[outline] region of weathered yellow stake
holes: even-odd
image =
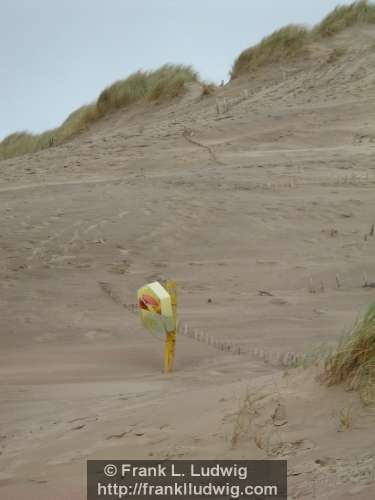
[[[173,331],[166,332],[165,346],[164,359],[164,373],[167,374],[171,372],[173,367],[174,356],[176,339],[177,317],[177,287],[175,282],[171,280],[167,280],[164,284],[165,289],[167,290],[171,298],[171,302],[173,311],[174,319],[174,324],[175,326]]]

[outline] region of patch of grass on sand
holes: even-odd
[[[93,103],[79,108],[70,114],[66,120],[57,128],[48,130],[40,134],[34,134],[27,132],[16,132],[6,137],[0,144],[0,160],[38,151],[61,143],[85,129],[87,126],[98,118],[100,114],[95,103]]]
[[[365,0],[358,0],[349,5],[338,6],[321,21],[321,22],[311,29],[302,26],[294,25],[290,25],[280,29],[262,40],[259,44],[244,50],[234,62],[231,73],[231,78],[234,79],[242,75],[250,73],[265,65],[281,61],[285,61],[305,53],[310,43],[338,33],[353,25],[362,23],[365,24],[375,23],[375,4]]]
[[[337,349],[327,358],[322,379],[329,386],[342,383],[346,384],[347,388],[351,390],[358,390],[363,403],[367,405],[375,403],[375,302],[367,310],[358,320],[351,333],[342,339]]]
[[[158,101],[171,99],[180,95],[184,92],[185,86],[188,82],[198,81],[198,75],[190,66],[178,65],[165,65],[156,70],[147,72],[139,71],[122,80],[116,82],[101,92],[96,102],[81,107],[71,113],[61,126],[44,132],[40,134],[34,134],[26,132],[17,132],[10,135],[0,142],[0,160],[38,151],[60,144],[84,130],[91,124],[108,113],[130,105],[143,99],[147,101]]]
[[[243,74],[249,73],[267,64],[286,60],[301,54],[306,45],[309,35],[308,29],[302,26],[294,25],[289,25],[276,31],[269,36],[265,38],[257,45],[244,50],[235,61],[231,73],[231,78],[233,79]]]
[[[354,424],[354,410],[352,406],[348,406],[346,407],[341,409],[338,414],[338,431],[340,432],[344,431],[348,431],[352,429]]]
[[[313,30],[313,34],[321,37],[325,37],[334,35],[353,25],[361,23],[375,23],[375,4],[371,3],[367,0],[360,0],[348,5],[338,6],[321,21]]]
[[[257,393],[251,394],[248,389],[243,399],[241,400],[239,408],[235,415],[235,419],[234,424],[232,435],[230,441],[232,447],[236,447],[244,436],[248,433],[251,427],[253,419],[257,414],[257,406],[259,402],[267,397],[265,394],[261,394]]]
[[[118,81],[113,84],[102,91],[98,98],[97,103],[98,108],[101,114],[127,106],[142,99],[146,99],[149,101],[154,101],[173,98],[182,94],[186,83],[192,82],[198,80],[198,75],[190,66],[178,65],[165,65],[154,71],[147,72],[143,71],[139,71],[129,76],[127,79]]]

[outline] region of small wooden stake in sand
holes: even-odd
[[[337,289],[340,289],[341,287],[341,282],[339,274],[336,274],[336,285]]]
[[[175,347],[177,323],[176,318],[177,301],[176,298],[176,283],[172,281],[166,281],[163,286],[158,282],[154,282],[146,285],[140,288],[137,293],[138,301],[138,308],[143,326],[150,330],[165,334],[164,369],[164,373],[168,374],[172,371]]]

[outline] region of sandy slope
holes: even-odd
[[[184,98],[169,105],[141,106],[111,116],[66,145],[0,163],[0,303],[1,307],[0,366],[0,499],[27,499],[84,499],[84,471],[86,458],[223,458],[260,458],[281,456],[289,460],[291,498],[369,499],[374,495],[374,421],[371,412],[360,407],[355,395],[319,386],[312,370],[297,372],[262,362],[262,357],[280,359],[289,351],[301,353],[323,343],[332,343],[349,328],[359,310],[373,299],[373,290],[362,288],[363,275],[375,282],[374,250],[375,238],[369,235],[375,216],[375,85],[374,29],[357,27],[312,50],[309,57],[287,66],[275,65],[253,78],[239,80],[218,91],[216,96],[200,99],[200,90],[193,86]],[[220,342],[234,342],[245,354],[224,353],[200,341],[179,336],[175,373],[168,379],[160,374],[163,341],[143,332],[130,308],[137,288],[148,280],[174,278],[179,286],[180,319]],[[236,415],[247,392],[254,400],[239,433]],[[341,433],[340,419],[353,406],[353,428]],[[336,44],[348,47],[348,53],[334,62],[326,62]],[[284,418],[281,427],[275,423],[275,411],[281,407]],[[266,398],[258,400],[259,390]]]

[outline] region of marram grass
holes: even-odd
[[[234,62],[231,73],[231,78],[233,79],[244,74],[250,73],[259,68],[267,64],[281,61],[285,61],[302,53],[306,46],[309,38],[309,33],[308,29],[302,26],[294,25],[289,25],[276,31],[269,36],[265,38],[257,45],[244,50]]]
[[[89,125],[109,112],[128,106],[143,99],[147,101],[153,101],[171,99],[181,94],[184,90],[186,83],[199,80],[197,74],[190,66],[180,65],[165,65],[156,70],[148,72],[139,71],[131,75],[126,79],[114,83],[101,92],[96,102],[83,106],[71,114],[61,126],[47,131],[41,134],[32,134],[28,132],[17,132],[10,135],[0,142],[0,160],[28,153],[32,153],[61,143],[75,136]],[[305,54],[312,42],[334,35],[355,24],[375,23],[375,4],[365,0],[360,0],[348,5],[338,6],[317,25],[311,29],[296,25],[290,25],[276,31],[261,41],[258,45],[248,48],[241,53],[235,61],[232,67],[231,74],[232,79],[251,73],[265,65],[277,62],[286,62],[291,59]]]
[[[327,358],[322,379],[329,386],[342,383],[350,390],[358,390],[362,401],[366,404],[375,404],[375,302],[367,310],[358,320],[351,333],[342,339],[337,349]]]
[[[375,4],[371,3],[367,0],[360,0],[348,5],[338,6],[321,21],[313,30],[313,35],[317,35],[322,37],[331,36],[342,31],[350,26],[361,23],[368,24],[375,23]]]
[[[360,0],[348,5],[338,6],[321,21],[321,22],[311,29],[302,26],[294,25],[287,26],[276,31],[269,36],[265,38],[258,44],[243,51],[234,62],[231,73],[231,78],[233,79],[245,74],[251,73],[259,68],[268,64],[287,60],[298,56],[305,53],[311,43],[336,34],[355,24],[368,24],[375,23],[375,4],[365,0]]]
[[[102,91],[96,102],[81,107],[71,113],[61,126],[44,132],[40,134],[34,134],[27,132],[17,132],[10,135],[0,142],[0,160],[38,151],[56,145],[60,144],[84,130],[92,123],[110,112],[126,107],[143,99],[147,101],[162,101],[171,99],[180,95],[184,92],[185,86],[188,82],[198,81],[198,74],[189,66],[167,64],[156,70],[147,72],[139,71],[122,80],[116,82]]]

